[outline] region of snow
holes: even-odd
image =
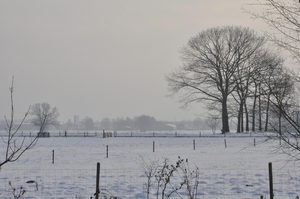
[[[16,162],[4,165],[0,173],[0,198],[12,198],[13,194],[9,182],[10,180],[18,192],[21,185],[27,192],[20,198],[90,198],[95,193],[96,175],[96,163],[100,162],[100,188],[103,193],[107,191],[120,198],[146,198],[146,185],[147,179],[141,165],[143,161],[148,164],[152,161],[157,160],[162,164],[164,158],[168,158],[171,165],[175,164],[179,157],[188,160],[191,171],[199,167],[200,174],[197,198],[205,199],[210,198],[228,198],[232,199],[239,198],[258,198],[262,195],[269,199],[268,163],[272,161],[274,180],[274,190],[275,198],[294,198],[300,194],[300,180],[296,164],[286,162],[287,156],[273,153],[279,143],[275,142],[262,142],[264,138],[260,136],[247,134],[242,136],[231,134],[226,136],[220,135],[201,137],[197,136],[191,137],[177,137],[171,136],[153,137],[151,132],[148,137],[117,137],[103,138],[101,134],[85,137],[60,137],[40,138],[34,149],[28,151]],[[150,198],[155,198],[156,186],[152,185]],[[183,188],[179,192],[186,198]],[[5,145],[1,143],[1,155]],[[35,183],[25,183],[30,180],[36,182],[37,188]],[[179,198],[175,194],[170,198]],[[156,136],[163,135],[157,132]],[[54,164],[52,163],[54,152]],[[174,184],[179,183],[175,179]],[[256,143],[254,147],[254,138]]]

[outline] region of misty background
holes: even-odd
[[[194,120],[198,117],[205,118],[207,110],[199,103],[185,109],[181,109],[177,98],[166,97],[168,93],[165,76],[180,65],[179,49],[193,36],[199,32],[211,27],[232,25],[249,27],[260,33],[267,28],[261,21],[251,19],[249,15],[243,12],[241,6],[246,7],[258,13],[260,8],[247,6],[256,0],[221,0],[201,1],[197,0],[185,1],[181,0],[149,1],[130,0],[128,1],[0,1],[0,39],[1,43],[0,64],[0,80],[1,100],[0,113],[3,120],[5,115],[10,117],[10,94],[8,89],[11,85],[12,76],[14,76],[14,96],[15,119],[21,119],[30,106],[36,103],[47,102],[53,107],[57,107],[60,113],[58,120],[65,124],[69,121],[74,121],[74,116],[78,116],[80,120],[88,117],[100,122],[105,118],[129,118],[133,120],[138,116],[145,115],[153,117],[158,121],[171,121]]]

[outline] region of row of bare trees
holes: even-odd
[[[229,125],[229,118],[236,118],[237,128],[237,132],[263,130],[263,121],[265,124],[264,130],[268,130],[268,121],[270,117],[271,104],[267,102],[272,96],[272,87],[279,82],[278,77],[286,77],[290,76],[289,72],[283,67],[284,60],[275,52],[268,49],[267,41],[265,37],[259,35],[248,28],[227,26],[223,27],[211,28],[201,32],[189,40],[186,46],[181,49],[181,54],[183,65],[178,69],[170,74],[166,77],[171,95],[180,93],[180,100],[185,107],[194,102],[205,102],[213,115],[222,115],[222,132],[230,132]],[[290,86],[293,83],[289,82],[286,86]],[[285,80],[293,81],[289,78]]]
[[[171,95],[179,94],[181,103],[186,106],[194,102],[205,102],[208,108],[215,114],[221,115],[222,121],[222,128],[223,132],[229,132],[229,117],[237,117],[237,132],[250,131],[275,131],[275,135],[269,137],[273,139],[279,139],[283,141],[280,150],[290,155],[294,159],[299,160],[300,142],[300,130],[299,117],[300,113],[299,96],[299,74],[285,66],[284,61],[277,52],[271,51],[268,42],[276,45],[280,51],[285,51],[296,65],[300,65],[300,0],[259,0],[243,10],[249,13],[254,19],[263,20],[272,31],[265,32],[263,36],[259,36],[247,28],[235,27],[212,28],[202,32],[191,38],[181,52],[183,64],[180,68],[166,76]],[[250,12],[252,6],[257,6],[263,11],[260,13]]]
[[[277,121],[273,121],[269,122],[276,134],[276,136],[270,136],[269,139],[279,139],[281,144],[278,150],[289,155],[292,160],[299,160],[300,144],[300,125],[299,116],[300,112],[299,97],[299,73],[298,75],[300,60],[300,0],[259,0],[258,3],[252,5],[247,9],[243,8],[255,19],[262,20],[270,27],[271,31],[265,33],[267,39],[271,41],[281,50],[287,52],[292,61],[296,67],[293,75],[283,73],[277,76],[275,83],[271,85],[269,89],[272,91],[272,96],[268,98],[268,102],[272,105],[274,113],[277,117]],[[249,11],[252,6],[259,6],[264,11],[261,13],[256,13]],[[269,81],[274,81],[271,77]]]

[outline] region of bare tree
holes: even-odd
[[[37,136],[33,138],[29,139],[21,138],[19,139],[15,136],[22,125],[25,119],[29,113],[30,107],[29,108],[22,120],[20,124],[14,129],[14,106],[13,102],[14,82],[14,78],[12,78],[12,84],[10,88],[9,87],[10,92],[11,104],[11,111],[10,120],[5,117],[7,128],[6,127],[7,136],[1,137],[3,142],[6,146],[5,154],[3,158],[0,162],[0,170],[3,165],[4,165],[8,163],[17,161],[26,151],[33,148],[36,144],[38,140]]]
[[[184,107],[195,102],[202,102],[215,103],[215,105],[221,107],[222,121],[222,132],[229,132],[228,100],[231,93],[235,90],[237,85],[234,76],[240,66],[253,56],[255,52],[261,48],[265,43],[264,37],[258,35],[253,31],[248,28],[236,27],[226,26],[228,27],[221,27],[208,29],[191,38],[188,42],[188,44],[181,49],[183,64],[179,69],[166,76],[169,90],[172,96],[176,94],[180,94],[180,102],[182,102]]]
[[[205,121],[209,128],[210,127],[211,129],[213,134],[217,133],[216,132],[216,129],[220,122],[220,118],[217,116],[212,116],[214,115],[210,116],[205,120]]]
[[[151,198],[150,197],[150,188],[152,187],[153,183],[152,179],[155,175],[157,171],[159,166],[158,164],[158,160],[154,160],[149,162],[149,163],[145,161],[143,157],[141,157],[141,163],[140,163],[147,178],[147,182],[146,186],[147,192],[147,199]]]
[[[256,5],[263,9],[262,14],[252,12],[245,9],[251,16],[257,19],[262,19],[272,30],[272,32],[266,32],[266,34],[270,40],[283,49],[287,50],[296,61],[300,64],[300,4],[299,0],[258,0],[258,3],[251,5]]]
[[[51,125],[56,127],[60,124],[59,123],[57,120],[57,119],[59,115],[58,109],[55,107],[51,109],[50,104],[43,102],[45,103],[40,103],[34,104],[31,108],[30,114],[34,116],[34,117],[31,122],[33,125],[40,128],[40,132],[42,133]]]

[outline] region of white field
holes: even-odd
[[[20,198],[79,198],[86,199],[91,197],[95,193],[96,179],[96,165],[99,161],[101,169],[100,186],[102,192],[108,191],[115,196],[123,199],[128,198],[146,198],[146,185],[147,179],[141,166],[142,157],[147,164],[154,160],[159,160],[161,165],[164,158],[168,158],[171,164],[175,164],[179,156],[188,160],[190,169],[194,170],[197,166],[200,172],[197,199],[218,198],[238,199],[253,198],[259,199],[261,195],[269,199],[268,163],[272,161],[274,180],[274,194],[276,199],[296,198],[300,193],[300,178],[296,164],[286,162],[287,156],[274,153],[274,149],[278,146],[278,142],[259,143],[263,138],[248,135],[244,137],[235,137],[233,133],[231,136],[201,137],[120,137],[102,138],[102,134],[95,137],[60,137],[40,138],[35,148],[26,152],[18,161],[4,165],[0,173],[0,198],[13,198],[13,190],[9,185],[9,180],[18,192],[21,185],[27,192]],[[155,193],[157,189],[155,185],[155,179],[153,179],[154,184],[151,188],[150,198],[156,198]],[[4,157],[5,144],[0,142],[1,156]],[[179,192],[183,198],[187,198],[183,187]],[[172,180],[173,185],[177,186],[181,182]],[[36,181],[38,187],[33,183],[25,183],[30,180]],[[173,194],[170,198],[181,198],[177,195]],[[155,143],[155,152],[153,152],[153,143]],[[52,157],[54,150],[54,165]],[[106,152],[108,145],[108,159]],[[254,138],[257,143],[254,147]],[[225,149],[225,138],[227,147]],[[193,145],[195,141],[195,150]]]

